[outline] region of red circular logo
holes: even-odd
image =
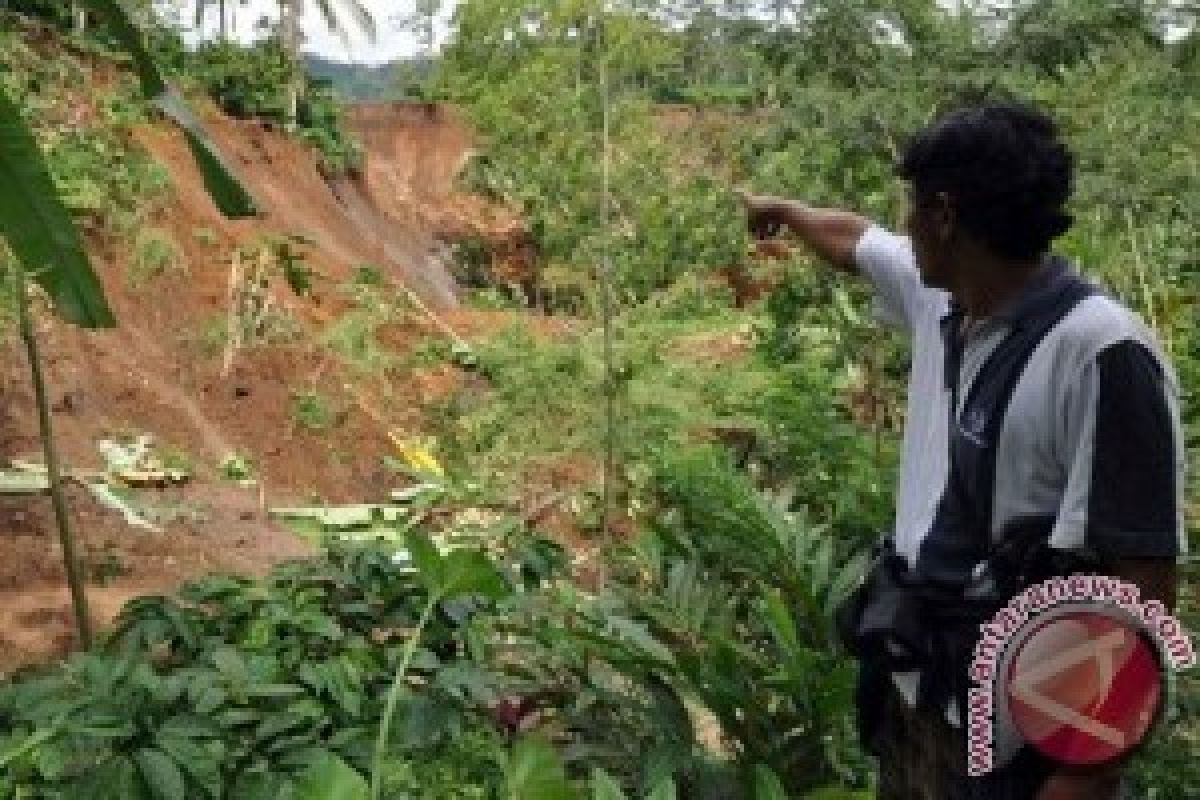
[[[1101,764],[1125,754],[1144,740],[1159,711],[1163,691],[1162,670],[1152,643],[1129,622],[1094,611],[1076,611],[1057,616],[1034,629],[1020,644],[1009,666],[1005,689],[1014,726],[1022,737],[1046,756],[1066,764],[1081,765]]]

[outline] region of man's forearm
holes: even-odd
[[[799,202],[780,199],[777,203],[777,214],[779,219],[820,256],[837,268],[850,272],[857,272],[854,255],[858,241],[870,226],[870,221],[857,213],[835,209],[814,208]]]

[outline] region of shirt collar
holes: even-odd
[[[1022,291],[989,317],[986,321],[1003,323],[1017,329],[1052,303],[1065,282],[1074,276],[1074,270],[1066,259],[1057,255],[1047,255],[1042,269]],[[940,317],[943,329],[955,330],[965,316],[965,311],[951,296],[948,310]]]

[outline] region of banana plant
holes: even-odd
[[[71,217],[59,195],[37,145],[16,104],[0,86],[0,183],[7,188],[0,195],[0,234],[15,259],[12,287],[32,376],[39,415],[40,432],[80,643],[85,649],[91,646],[91,634],[86,596],[62,491],[45,384],[28,304],[27,278],[31,278],[44,290],[55,313],[67,322],[86,328],[114,327],[115,319]],[[183,129],[208,189],[219,209],[230,218],[255,214],[254,200],[228,169],[182,98],[169,88],[125,11],[113,0],[82,0],[78,7],[106,22],[131,56],[145,94]]]

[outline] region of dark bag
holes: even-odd
[[[839,638],[847,651],[857,658],[876,660],[881,654],[895,653],[889,660],[889,668],[900,670],[915,669],[921,664],[920,652],[923,636],[921,598],[909,576],[906,561],[895,551],[892,536],[885,536],[876,545],[871,563],[861,583],[835,610],[834,619]]]

